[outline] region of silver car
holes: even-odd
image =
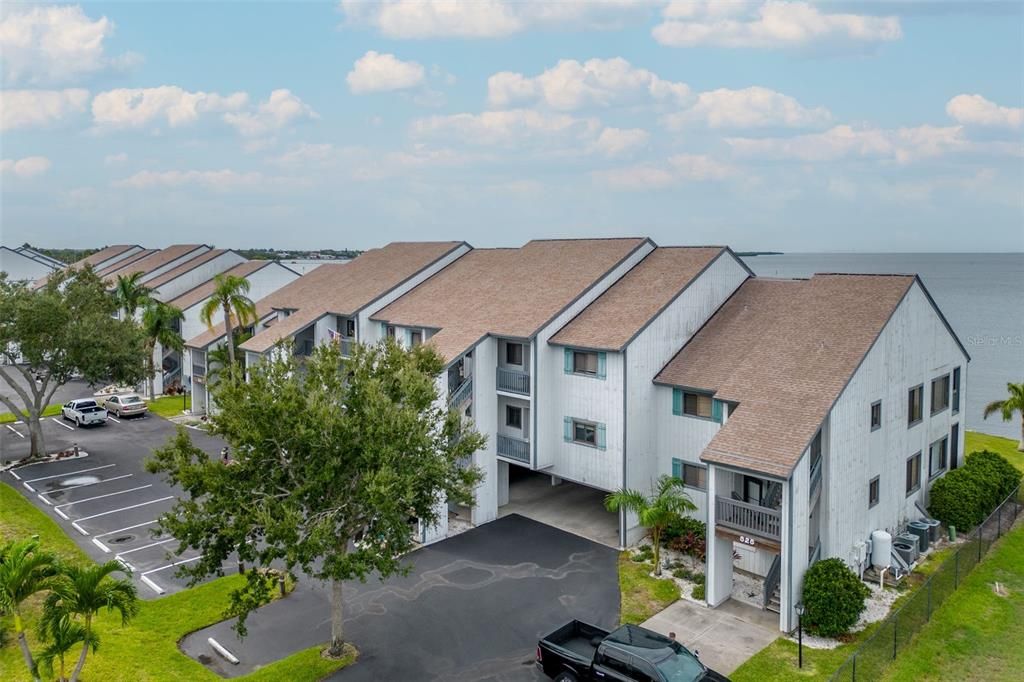
[[[105,400],[104,406],[108,412],[120,417],[139,416],[144,415],[148,409],[148,405],[136,394],[112,395]]]

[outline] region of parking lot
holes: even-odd
[[[117,560],[129,568],[143,598],[151,598],[185,589],[187,583],[173,574],[178,566],[197,560],[200,555],[192,550],[176,555],[177,542],[172,538],[158,534],[157,519],[172,507],[179,492],[145,470],[144,465],[154,449],[164,445],[175,432],[175,425],[159,416],[148,416],[120,419],[111,417],[106,425],[79,428],[57,417],[46,418],[43,423],[47,451],[54,452],[78,446],[85,456],[23,466],[2,474],[2,480],[13,486],[56,521],[96,561]],[[25,424],[14,423],[0,428],[0,459],[7,461],[20,459],[29,453],[28,431]],[[190,433],[195,444],[213,457],[225,443],[193,428]],[[229,573],[233,566],[224,566]]]

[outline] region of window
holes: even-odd
[[[952,377],[952,396],[951,401],[953,414],[957,414],[960,409],[960,396],[961,374],[961,368],[959,367],[954,369]]]
[[[930,445],[929,452],[929,477],[933,478],[947,469],[948,443],[948,438],[944,437]]]
[[[598,665],[603,668],[620,674],[626,676],[630,676],[632,672],[629,663],[629,656],[624,652],[619,651],[611,647],[606,647],[599,652],[598,659]]]
[[[906,466],[906,493],[908,496],[916,491],[920,488],[921,468],[921,452],[919,452],[907,459]]]
[[[506,405],[506,426],[518,429],[522,429],[522,408],[516,406]]]
[[[712,418],[712,404],[713,400],[710,395],[684,392],[683,397],[683,414],[702,417],[707,418]]]
[[[880,486],[880,480],[879,475],[870,480],[868,493],[869,499],[869,508],[871,508],[878,504],[879,500]]]
[[[872,431],[879,429],[881,426],[882,413],[881,411],[882,405],[881,401],[877,401],[871,404],[870,413],[870,425]]]
[[[356,333],[356,324],[354,319],[346,318],[339,321],[337,332],[338,331],[348,338],[354,338]]]
[[[921,421],[922,417],[923,389],[923,385],[910,389],[908,396],[908,426],[912,426]]]
[[[523,365],[523,345],[518,343],[506,343],[506,364],[521,366]]]
[[[945,409],[949,406],[950,383],[950,376],[947,374],[932,381],[931,386],[931,414],[935,414]]]
[[[418,330],[409,332],[409,347],[416,347],[422,343],[422,331]]]
[[[598,371],[598,354],[594,352],[573,351],[573,373],[589,375],[596,375]]]
[[[392,339],[396,338],[396,330],[394,326],[386,326],[386,334],[387,338]]]
[[[574,420],[572,424],[573,442],[595,446],[597,445],[596,434],[596,425],[592,423]]]
[[[707,467],[683,462],[682,465],[681,477],[687,487],[703,490],[707,490]]]
[[[950,469],[955,469],[958,467],[959,451],[959,424],[952,424],[950,438]]]

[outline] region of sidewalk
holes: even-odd
[[[674,631],[678,641],[692,651],[698,651],[702,663],[722,674],[727,676],[753,655],[782,635],[778,628],[778,614],[760,610],[729,600],[717,608],[711,609],[684,599],[680,599],[642,624],[646,628],[665,635]]]

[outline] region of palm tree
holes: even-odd
[[[1007,422],[1012,420],[1014,412],[1019,412],[1021,416],[1021,438],[1017,450],[1024,453],[1024,383],[1016,384],[1007,382],[1008,398],[991,402],[984,408],[983,417],[987,419],[992,413],[1000,412],[1003,420]]]
[[[184,348],[184,342],[179,332],[180,322],[184,317],[182,311],[171,305],[155,300],[151,300],[143,311],[142,324],[146,339],[146,347],[148,351],[149,375],[148,386],[150,399],[155,399],[154,377],[157,370],[154,358],[156,343],[160,344],[162,348],[180,351]]]
[[[219,381],[222,369],[226,368],[231,366],[230,353],[226,344],[221,344],[207,352],[207,381],[208,385],[213,386]],[[237,351],[238,347],[253,335],[244,331],[239,331],[234,338],[234,347]],[[244,366],[243,357],[239,357],[235,365],[236,368],[244,370]]]
[[[120,305],[125,311],[129,318],[133,318],[138,310],[150,300],[152,290],[141,284],[142,271],[128,275],[119,275],[115,286],[114,295]]]
[[[80,623],[74,620],[66,614],[61,614],[49,619],[40,621],[39,634],[41,640],[48,642],[46,647],[40,655],[39,660],[39,666],[52,676],[54,669],[54,660],[59,663],[58,682],[67,682],[66,669],[66,656],[76,645],[84,643],[95,652],[99,643],[98,636],[94,633],[87,633],[85,627]]]
[[[126,625],[139,611],[136,588],[130,580],[110,577],[114,573],[125,573],[124,567],[118,561],[110,561],[103,564],[69,565],[64,567],[59,578],[55,581],[45,602],[40,627],[52,633],[59,619],[81,617],[83,621],[82,651],[70,678],[70,682],[77,682],[90,648],[95,650],[100,642],[92,629],[93,617],[105,608],[108,612],[118,611],[121,615],[122,625]]]
[[[234,372],[235,360],[234,328],[236,320],[238,326],[246,326],[256,321],[255,303],[247,296],[250,289],[250,282],[243,277],[222,273],[214,277],[215,286],[213,293],[200,310],[200,319],[212,331],[213,327],[212,320],[217,311],[222,311],[230,368]]]
[[[27,642],[20,604],[33,595],[52,588],[58,573],[58,560],[54,554],[39,549],[39,542],[36,537],[8,542],[0,548],[0,611],[9,611],[13,614],[15,630],[25,662],[35,681],[39,680],[37,669]]]
[[[661,575],[660,552],[660,539],[665,528],[681,519],[686,513],[696,510],[696,506],[683,490],[684,484],[681,479],[663,474],[658,480],[652,495],[646,495],[639,491],[624,488],[610,494],[605,499],[605,507],[612,512],[618,512],[622,509],[636,514],[642,527],[649,528],[653,544],[655,575]]]

